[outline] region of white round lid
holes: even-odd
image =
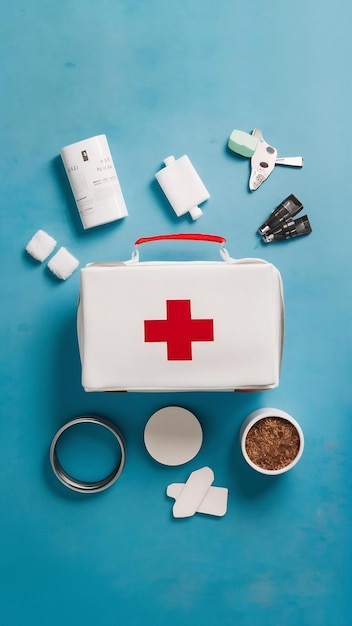
[[[194,458],[201,448],[203,437],[201,425],[195,415],[188,410],[177,406],[169,406],[161,409],[154,413],[147,422],[144,432],[144,439],[145,445],[150,455],[161,464],[172,466],[180,465],[189,461]]]

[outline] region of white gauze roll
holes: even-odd
[[[49,256],[54,249],[57,243],[55,239],[43,230],[38,230],[31,239],[28,243],[26,247],[26,251],[34,258],[39,261],[42,262]]]
[[[61,247],[58,251],[50,260],[48,264],[48,268],[59,278],[65,280],[76,270],[79,265],[79,261],[64,247]]]

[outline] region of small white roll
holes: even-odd
[[[51,254],[57,244],[56,240],[43,230],[38,230],[31,239],[28,243],[26,247],[26,251],[34,258],[39,261],[42,262]]]
[[[48,263],[48,268],[59,278],[65,280],[76,270],[79,265],[79,261],[64,247],[61,247],[56,254],[52,257]]]

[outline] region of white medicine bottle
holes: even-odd
[[[83,228],[86,229],[114,221],[126,217],[128,213],[106,136],[102,134],[69,145],[61,149],[61,155],[81,219]]]

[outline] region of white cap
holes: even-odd
[[[203,213],[201,209],[197,206],[196,206],[189,210],[192,219],[195,220],[199,218],[199,217],[203,215]]]

